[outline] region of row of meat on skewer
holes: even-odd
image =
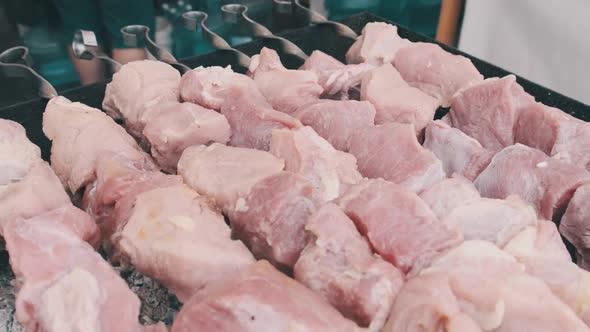
[[[468,59],[448,53],[435,44],[413,43],[398,36],[395,26],[371,22],[346,55],[347,65],[317,50],[298,71],[284,68],[276,51],[264,49],[252,59],[247,76],[222,67],[197,68],[182,75],[165,63],[147,60],[124,65],[107,87],[102,111],[57,96],[49,101],[43,117],[43,132],[52,142],[50,166],[40,158],[39,149],[28,141],[21,125],[5,120],[0,121],[0,153],[3,157],[0,199],[0,228],[18,284],[17,318],[30,331],[166,331],[164,324],[143,327],[137,322],[140,301],[95,249],[101,247],[112,264],[130,265],[168,288],[184,304],[170,329],[174,331],[588,331],[590,274],[572,262],[554,222],[561,221],[560,233],[576,246],[580,264],[585,267],[585,227],[590,220],[584,202],[590,191],[590,130],[588,124],[561,111],[536,102],[511,76],[484,79]],[[452,108],[442,120],[432,121],[439,106]],[[349,99],[349,91],[360,87],[360,101]],[[80,203],[74,208],[66,190]]]

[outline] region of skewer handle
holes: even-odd
[[[17,46],[6,50],[0,54],[0,67],[7,76],[12,77],[34,77],[38,83],[38,94],[41,98],[50,99],[58,95],[56,89],[44,78],[31,68],[33,63],[29,53],[28,48],[21,46]]]
[[[112,68],[113,72],[117,72],[121,68],[121,64],[111,58],[100,50],[98,46],[97,40],[94,32],[86,30],[78,30],[74,35],[72,43],[72,49],[75,57],[80,59],[87,60],[97,59],[107,64]]]

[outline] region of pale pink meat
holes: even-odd
[[[590,308],[589,304],[590,288],[590,272],[584,270],[573,263],[567,250],[554,223],[550,221],[540,220],[536,227],[529,226],[510,241],[503,249],[515,257],[518,261],[524,265],[527,273],[544,281],[552,291],[556,295],[576,313],[586,324],[590,324]]]
[[[590,174],[583,168],[549,157],[540,151],[520,144],[516,144],[505,148],[496,154],[489,165],[476,179],[474,183],[480,193],[484,197],[504,199],[510,195],[517,195],[526,202],[532,205],[541,219],[558,220],[565,210],[567,204],[576,189],[580,186],[590,182]]]
[[[348,64],[363,63],[367,63],[375,65],[381,65],[385,63],[389,63],[393,61],[398,51],[403,48],[412,44],[409,40],[401,38],[398,34],[397,30],[397,26],[381,22],[370,22],[365,25],[360,36],[346,53],[346,60]]]
[[[329,142],[336,149],[342,151],[348,151],[349,140],[354,131],[360,128],[373,126],[376,112],[374,107],[369,101],[339,100],[322,100],[299,109],[293,116],[301,121],[303,125],[312,127],[318,134]]]
[[[307,126],[294,130],[274,130],[272,136],[270,146],[270,152],[277,157],[285,161],[285,170],[303,175],[308,180],[313,184],[315,188],[320,194],[324,201],[329,201],[336,198],[351,186],[357,183],[362,179],[362,175],[357,171],[356,159],[353,155],[334,149],[329,142],[320,137],[312,128]]]
[[[272,129],[288,129],[302,126],[299,121],[288,115],[274,110],[261,93],[253,80],[243,74],[234,73],[230,68],[212,67],[205,68],[199,67],[187,73],[182,77],[180,87],[180,94],[183,100],[195,103],[211,109],[218,110],[227,118],[232,133],[230,144],[234,146],[268,150]]]
[[[537,222],[537,217],[533,208],[525,203],[517,196],[509,196],[505,199],[490,199],[482,198],[465,203],[454,208],[448,215],[441,219],[443,223],[452,229],[456,229],[460,230],[465,240],[482,240],[491,242],[501,247],[527,226],[534,226]]]
[[[171,291],[183,302],[187,301],[192,294],[208,284],[226,275],[231,275],[254,262],[254,258],[242,242],[231,239],[229,227],[225,224],[223,216],[209,207],[207,201],[185,185],[177,185],[169,187],[156,189],[139,194],[135,197],[132,211],[124,228],[116,237],[117,253],[125,262],[130,262],[141,274],[154,278]]]
[[[26,176],[32,166],[38,162],[41,158],[41,153],[39,147],[30,142],[26,135],[24,127],[18,123],[10,120],[0,119],[0,185],[5,185],[9,183],[18,181]]]
[[[404,277],[395,267],[372,254],[369,244],[357,231],[354,224],[337,205],[330,203],[325,205],[310,217],[305,228],[310,235],[310,239],[294,268],[295,279],[320,295],[329,302],[346,317],[355,321],[361,326],[368,327],[370,331],[379,331],[382,327],[388,314],[394,299],[403,283]]]
[[[556,108],[549,107],[540,103],[535,103],[523,108],[520,112],[515,128],[515,141],[522,144],[539,149],[549,155],[553,155],[564,161],[590,169],[590,148],[588,143],[590,140],[590,125],[586,122],[576,118]]]
[[[380,179],[366,180],[353,187],[339,199],[338,203],[349,217],[353,220],[360,232],[367,237],[374,250],[405,273],[413,268],[418,269],[428,263],[434,256],[459,244],[462,240],[462,236],[458,231],[450,229],[444,224],[439,221],[427,205],[415,194],[396,184]]]
[[[361,331],[352,321],[346,319],[318,295],[275,269],[267,261],[259,261],[248,268],[238,273],[209,286],[198,292],[185,304],[176,318],[170,332],[214,331],[221,332],[233,332],[237,331],[250,332],[287,332],[296,331],[300,332],[329,331],[340,332]]]
[[[413,125],[394,123],[389,123],[371,127],[359,128],[351,137],[349,143],[349,152],[357,158],[358,169],[363,176],[370,178],[381,178],[399,184],[412,191],[418,193],[428,188],[445,177],[441,162],[435,157],[433,153],[423,148],[418,142]]]
[[[183,151],[190,146],[194,145],[209,144],[215,142],[224,144],[230,141],[231,131],[226,117],[213,110],[191,103],[180,103],[171,101],[159,103],[153,107],[149,117],[149,121],[143,129],[143,133],[150,145],[152,155],[165,172],[176,172],[178,161]]]
[[[215,143],[209,146],[194,146],[185,150],[178,164],[178,174],[182,176],[184,182],[200,194],[205,196],[209,199],[225,213],[229,213],[234,210],[238,198],[246,196],[257,182],[267,177],[281,172],[284,168],[284,161],[268,152],[252,149],[233,147]]]
[[[483,77],[468,58],[458,55],[452,54],[442,49],[439,45],[432,43],[420,43],[412,44],[399,50],[396,55],[393,64],[406,82],[419,89],[438,99],[443,107],[447,107],[451,105],[451,99],[458,92],[473,85],[483,81]]]
[[[452,212],[453,209],[457,207],[480,199],[479,193],[472,182],[461,176],[455,174],[450,178],[446,178],[420,193],[420,198],[427,204],[437,217],[441,220]]]
[[[27,220],[14,220],[4,227],[7,248],[10,254],[10,263],[20,285],[16,301],[16,316],[20,323],[29,331],[64,332],[68,331],[107,332],[136,332],[144,330],[138,321],[140,302],[136,295],[130,290],[125,282],[99,254],[89,245],[80,239],[70,225],[78,223],[76,215],[70,215],[71,222],[58,221],[64,215],[52,211]]]
[[[520,112],[524,108],[534,103],[534,98],[530,95],[517,83],[515,75],[509,75],[502,78],[490,78],[480,83],[461,91],[454,96],[452,100],[451,110],[449,114],[452,126],[459,129],[469,136],[475,139],[486,149],[496,151],[515,143],[514,128]]]
[[[578,256],[578,264],[584,268],[589,269],[588,259],[590,258],[590,207],[588,204],[590,197],[590,183],[577,188],[561,220],[559,228],[561,234],[575,246]]]
[[[430,123],[427,127],[425,133],[425,140],[423,146],[434,153],[437,158],[442,161],[443,168],[447,176],[457,173],[472,181],[488,166],[495,152],[483,148],[478,141],[468,136],[459,130],[451,127],[440,120],[437,120]]]
[[[304,228],[309,216],[317,210],[322,204],[322,198],[311,183],[301,175],[290,172],[282,172],[266,178],[255,184],[248,195],[243,198],[239,198],[234,212],[229,215],[234,234],[248,246],[256,258],[269,260],[273,265],[289,271],[294,265],[307,242],[307,236]]]
[[[384,64],[365,75],[362,80],[361,93],[360,99],[371,102],[376,107],[375,123],[379,124],[391,122],[405,123],[414,125],[417,135],[421,134],[428,123],[432,120],[439,105],[438,99],[434,98],[418,89],[408,85],[400,75],[400,73],[390,64]]]
[[[141,150],[134,139],[120,126],[115,123],[111,118],[101,111],[77,102],[72,102],[64,97],[59,96],[50,100],[43,115],[43,130],[46,136],[52,141],[51,158],[51,164],[61,182],[73,193],[96,180],[97,164],[103,157],[116,155],[127,163],[139,169],[152,170],[158,170],[151,157]]]
[[[260,54],[253,57],[249,70],[251,76],[261,92],[275,110],[289,114],[293,113],[300,107],[311,102],[317,101],[322,93],[323,89],[318,80],[318,76],[312,71],[286,69],[281,63],[277,52],[271,49],[264,47],[260,52]]]
[[[303,65],[298,69],[301,70],[319,71],[337,69],[347,66],[341,62],[333,57],[319,50],[314,50],[305,61]]]
[[[124,65],[113,75],[112,80],[106,87],[104,100],[102,105],[107,114],[116,119],[123,119],[127,129],[132,135],[139,138],[145,125],[149,122],[149,118],[144,117],[146,109],[163,101],[177,101],[180,78],[178,71],[171,66],[161,61],[144,60],[130,62]]]

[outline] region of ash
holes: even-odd
[[[174,295],[170,294],[168,290],[155,281],[142,275],[133,269],[123,269],[116,267],[115,268],[126,281],[132,291],[140,298],[142,305],[139,319],[142,324],[152,324],[161,321],[170,326],[181,305]],[[8,253],[5,251],[0,251],[0,332],[27,332],[18,322],[15,313],[15,290],[12,284],[14,277],[9,265]]]

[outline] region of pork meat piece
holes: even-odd
[[[554,223],[550,221],[540,220],[536,227],[529,226],[510,241],[503,249],[515,257],[518,261],[524,265],[527,273],[544,281],[552,291],[556,295],[576,313],[586,324],[590,323],[589,293],[590,289],[590,272],[584,270],[573,263],[567,250]]]
[[[347,215],[352,219],[359,230],[369,241],[374,250],[405,273],[414,268],[418,269],[428,263],[434,256],[459,244],[463,239],[458,231],[450,229],[438,220],[428,206],[415,194],[396,184],[380,179],[374,180],[366,180],[353,187],[339,199],[338,203]]]
[[[318,81],[318,77],[313,71],[295,70],[291,70],[284,68],[276,51],[265,47],[260,52],[260,54],[253,57],[249,69],[250,74],[256,83],[259,89],[275,110],[289,114],[293,113],[301,106],[318,100],[323,91]]]
[[[439,259],[440,263],[437,269],[450,271],[455,279],[453,286],[456,290],[455,294],[462,297],[461,301],[467,301],[480,310],[467,309],[470,306],[464,306],[471,316],[479,321],[480,326],[486,330],[494,319],[485,319],[485,305],[496,303],[496,309],[502,309],[502,316],[498,315],[496,322],[501,322],[496,331],[523,331],[527,330],[542,331],[574,330],[579,331],[588,331],[588,327],[576,316],[575,312],[559,299],[542,280],[526,272],[520,264],[511,256],[503,256],[499,249],[488,242],[478,242],[475,247],[473,241],[467,241],[462,245]],[[489,292],[480,292],[486,288]],[[481,293],[473,295],[474,291]],[[493,310],[498,314],[500,310]],[[487,317],[492,318],[494,314]]]
[[[294,268],[295,279],[322,296],[336,308],[346,317],[353,320],[363,327],[368,327],[370,331],[379,331],[382,327],[389,312],[394,299],[403,283],[404,276],[394,267],[373,254],[367,241],[358,232],[354,224],[336,204],[329,203],[310,216],[305,228],[310,235],[310,239]]]
[[[41,158],[41,153],[39,147],[30,142],[26,135],[24,127],[18,123],[10,120],[0,119],[0,185],[5,185],[9,183],[19,181],[26,176],[33,164],[37,163]]]
[[[397,30],[397,26],[381,22],[370,22],[365,25],[360,36],[346,53],[346,61],[348,64],[363,63],[367,63],[375,65],[380,65],[392,62],[396,56],[397,52],[401,49],[412,44],[409,40],[401,38],[398,34]]]
[[[287,129],[300,127],[301,123],[291,116],[274,110],[261,93],[253,80],[244,75],[235,73],[228,68],[214,67],[205,68],[199,67],[185,74],[181,80],[180,93],[183,100],[195,103],[211,109],[218,110],[227,118],[232,133],[230,145],[240,147],[253,148],[263,150],[268,150],[272,129]]]
[[[576,118],[558,109],[547,106],[540,103],[534,103],[522,109],[519,113],[519,117],[514,129],[515,141],[522,144],[539,149],[549,155],[556,156],[560,159],[576,165],[582,166],[590,171],[590,150],[588,142],[590,141],[590,125],[586,122]]]
[[[477,140],[484,147],[492,151],[496,151],[515,143],[514,128],[521,109],[535,102],[533,97],[525,92],[523,88],[517,83],[515,75],[509,75],[502,78],[490,78],[480,83],[459,92],[452,100],[451,110],[449,114],[452,126],[459,129],[469,136]]]
[[[182,183],[181,177],[174,175],[168,175],[160,172],[140,170],[126,164],[125,158],[112,157],[100,160],[97,165],[97,180],[85,189],[82,203],[83,209],[92,216],[101,230],[103,237],[103,248],[110,252],[113,234],[121,231],[127,221],[131,209],[130,205],[136,196],[143,192],[154,189],[178,185]]]
[[[381,178],[399,184],[412,191],[418,193],[428,188],[445,177],[441,162],[435,157],[433,153],[423,148],[417,140],[413,125],[394,123],[388,123],[371,127],[360,128],[352,135],[349,141],[349,152],[357,158],[358,169],[363,176],[370,178]]]
[[[243,243],[230,239],[230,228],[225,224],[223,216],[209,207],[207,201],[185,185],[179,185],[170,187],[151,190],[136,196],[128,222],[118,237],[116,252],[129,262],[141,273],[157,280],[169,289],[184,303],[194,292],[225,275],[232,275],[255,261]]]
[[[302,107],[292,115],[301,121],[303,125],[312,127],[318,134],[329,142],[332,146],[338,150],[348,152],[348,142],[350,137],[354,131],[360,128],[373,126],[376,111],[374,107],[370,102],[349,100],[345,101],[339,100],[322,100],[308,106]]]
[[[341,62],[333,57],[319,50],[314,50],[305,61],[303,65],[298,70],[320,71],[337,69],[344,68],[346,65]]]
[[[409,46],[403,48],[398,51],[395,57],[393,64],[406,82],[413,86],[438,99],[443,107],[449,107],[451,104],[451,99],[458,92],[473,85],[483,81],[483,77],[468,58],[458,55],[452,54],[442,49],[439,45],[432,43],[414,43]]]
[[[235,209],[238,198],[246,196],[257,182],[267,177],[281,172],[284,168],[284,161],[267,152],[258,150],[226,146],[215,143],[209,146],[194,146],[185,150],[178,164],[178,174],[182,176],[185,183],[202,195],[209,199],[225,213],[229,213]]]
[[[537,221],[537,216],[533,208],[525,203],[517,196],[509,196],[505,199],[489,199],[483,198],[471,201],[456,207],[441,221],[450,228],[460,230],[465,240],[482,240],[491,242],[500,247],[504,246],[509,240],[528,226],[534,226]]]
[[[140,302],[136,295],[129,289],[126,283],[94,249],[80,238],[73,225],[82,221],[74,215],[70,215],[70,222],[59,221],[65,211],[59,212],[52,211],[27,220],[13,220],[4,227],[5,238],[10,257],[11,266],[20,285],[16,301],[16,316],[20,323],[29,331],[63,332],[68,331],[108,332],[115,331],[142,331],[143,327],[138,322]]]
[[[476,140],[470,137],[459,130],[451,127],[440,120],[437,120],[430,123],[427,127],[425,133],[425,140],[423,146],[434,153],[437,158],[442,161],[444,171],[449,176],[456,173],[461,175],[472,181],[488,166],[495,152],[486,149]]]
[[[444,179],[425,190],[418,196],[425,202],[439,219],[443,220],[446,216],[450,214],[453,209],[457,207],[480,199],[479,193],[472,182],[461,176],[456,174],[455,173],[452,177]]]
[[[144,128],[143,133],[151,147],[151,154],[164,171],[172,173],[176,171],[178,161],[183,151],[190,146],[195,145],[209,144],[215,142],[225,144],[230,141],[231,131],[226,117],[213,110],[202,107],[192,103],[164,102],[152,107],[158,110],[152,111],[148,122]]]
[[[61,182],[73,193],[94,181],[96,177],[97,162],[103,158],[115,156],[125,159],[127,163],[140,169],[153,170],[158,169],[149,155],[142,151],[133,138],[127,134],[123,128],[115,123],[111,118],[101,111],[76,102],[72,102],[60,96],[50,100],[43,115],[43,130],[46,136],[52,141],[51,158],[51,164]]]
[[[384,64],[364,76],[362,80],[361,93],[360,99],[371,102],[376,107],[375,123],[380,124],[394,122],[410,124],[414,125],[417,135],[420,135],[428,124],[432,120],[439,105],[439,100],[407,84],[400,75],[398,71],[390,64]]]
[[[588,234],[590,234],[590,208],[588,204],[590,197],[590,183],[577,188],[561,220],[559,228],[561,234],[576,247],[578,258],[578,264],[584,268],[590,269],[588,262],[590,258],[590,238]]]
[[[305,232],[305,225],[309,216],[317,210],[322,204],[323,200],[312,184],[304,176],[290,172],[282,172],[260,180],[254,185],[247,196],[239,198],[234,212],[229,215],[234,234],[246,244],[257,258],[269,260],[274,266],[289,271],[294,265],[307,242],[307,236]]]
[[[474,183],[480,193],[484,197],[504,199],[510,195],[517,195],[526,202],[532,205],[540,218],[550,220],[558,220],[563,213],[568,202],[577,188],[586,183],[590,182],[590,174],[583,168],[549,157],[540,151],[520,144],[517,144],[506,148],[496,154],[489,165],[476,179]]]
[[[362,179],[362,175],[357,171],[356,159],[353,155],[337,150],[321,137],[310,127],[306,126],[295,130],[275,130],[272,135],[270,147],[270,152],[279,158],[285,160],[285,170],[303,175],[308,180],[312,183],[325,202],[338,197],[352,185],[356,184]]]
[[[339,331],[337,332],[361,331],[352,321],[346,319],[320,297],[305,287],[276,270],[267,261],[259,261],[246,269],[219,282],[211,285],[198,292],[185,304],[176,318],[170,332],[210,331],[227,332],[241,331],[248,332],[282,332],[299,331],[303,332],[322,331]]]
[[[179,72],[171,66],[161,61],[144,60],[130,62],[124,65],[113,75],[112,80],[106,87],[104,100],[102,105],[107,114],[116,119],[123,119],[127,129],[134,137],[139,138],[144,127],[149,121],[144,114],[147,108],[164,101],[177,101],[180,78]]]

